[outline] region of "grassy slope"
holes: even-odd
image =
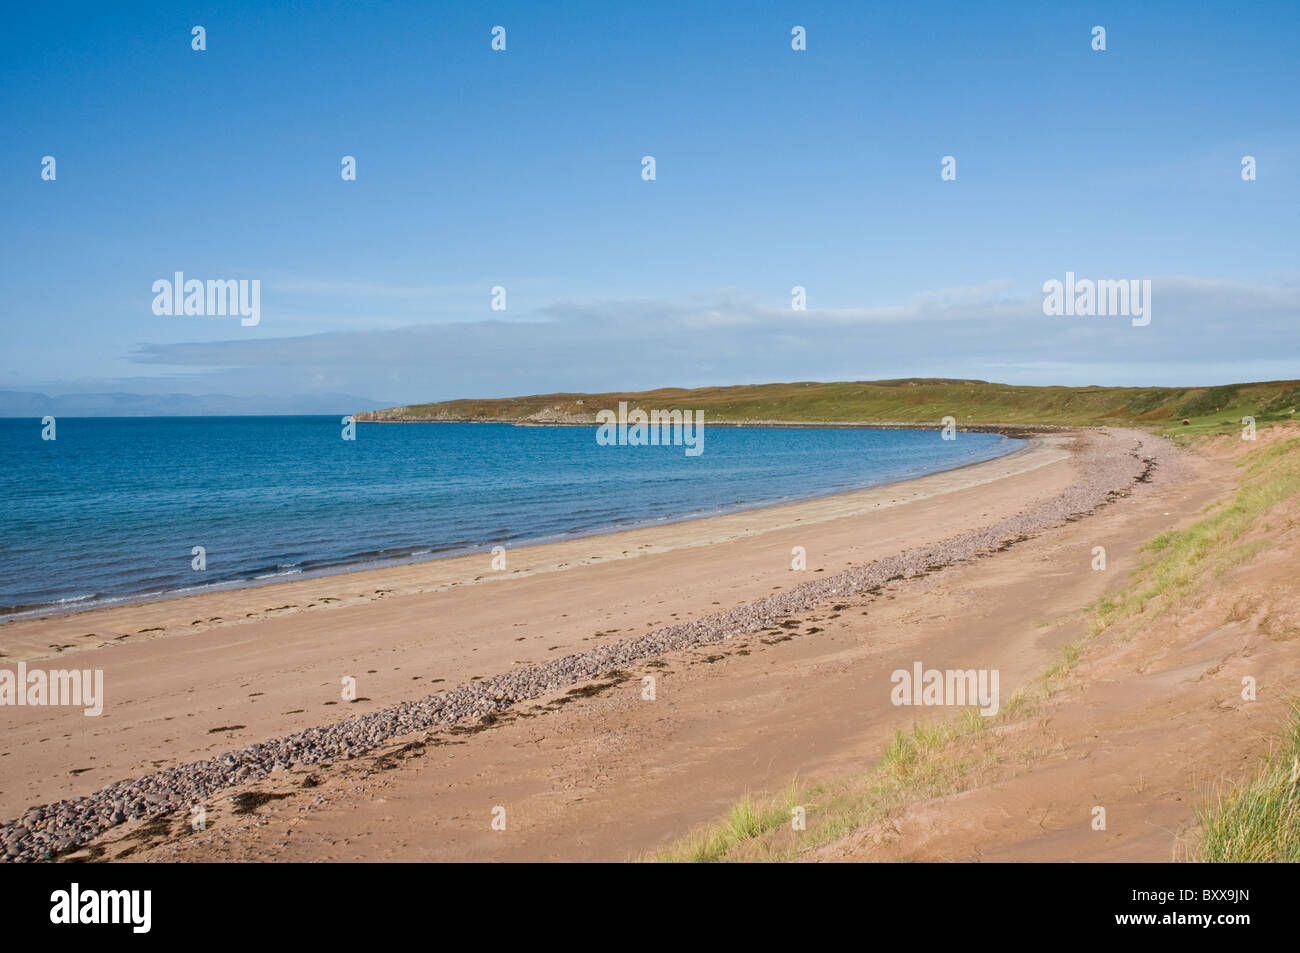
[[[996,716],[986,718],[969,709],[956,719],[915,724],[910,731],[898,731],[877,765],[862,775],[801,791],[795,786],[779,801],[757,805],[747,794],[726,818],[693,833],[650,859],[674,862],[791,861],[921,800],[958,793],[979,786],[997,766],[997,755],[962,744],[996,727],[1035,715],[1063,685],[1089,648],[1113,626],[1147,624],[1213,588],[1215,578],[1250,558],[1254,549],[1237,541],[1262,523],[1278,505],[1300,494],[1300,436],[1263,446],[1242,461],[1245,472],[1238,490],[1191,527],[1162,533],[1146,546],[1148,557],[1123,592],[1103,598],[1087,610],[1090,624],[1087,636],[1062,648],[1059,659],[1025,691],[1017,693]],[[1300,860],[1300,714],[1284,736],[1280,753],[1263,765],[1257,779],[1201,810],[1202,841],[1196,860]],[[807,830],[796,835],[790,831],[792,805],[805,806]],[[1125,632],[1123,638],[1140,638],[1140,633]]]
[[[358,415],[358,419],[451,420],[493,419],[514,421],[547,416],[593,419],[596,410],[616,408],[620,400],[645,409],[700,409],[713,421],[868,422],[926,423],[935,425],[949,414],[960,424],[1140,425],[1151,429],[1177,428],[1182,418],[1191,418],[1190,431],[1205,432],[1240,426],[1241,416],[1252,415],[1261,423],[1292,418],[1300,403],[1300,380],[1197,388],[1030,387],[965,380],[917,379],[873,382],[785,383],[690,389],[665,389],[635,393],[559,394],[421,404]]]

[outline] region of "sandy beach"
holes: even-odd
[[[428,904],[418,871],[447,864],[563,865],[530,899],[544,919],[587,865],[866,863],[875,905],[934,941],[994,928],[1246,936],[1285,916],[1276,865],[1300,862],[1300,361],[1294,107],[1300,3],[1227,18],[1212,6],[1030,4],[1006,14],[973,6],[695,4],[681,9],[581,1],[556,5],[133,4],[106,9],[18,5],[6,20],[5,347],[0,384],[0,877],[19,932],[185,939],[228,923],[269,942],[339,941]]]
[[[107,703],[99,719],[65,708],[9,708],[1,748],[0,817],[17,818],[29,808],[91,795],[109,785],[387,709],[428,695],[756,605],[814,580],[863,570],[883,560],[1042,512],[1059,515],[1059,527],[985,544],[993,559],[956,558],[941,571],[833,599],[720,650],[704,646],[644,659],[644,664],[577,694],[559,683],[536,704],[519,703],[451,728],[430,745],[427,732],[392,735],[383,745],[329,762],[277,767],[264,778],[287,798],[276,820],[276,842],[230,840],[241,818],[258,830],[268,819],[232,812],[230,797],[261,775],[206,799],[210,828],[179,840],[198,857],[284,856],[305,859],[623,858],[652,847],[717,813],[742,792],[861,758],[910,714],[889,705],[880,681],[899,659],[1000,666],[1006,694],[1041,666],[1067,633],[1033,625],[1117,584],[1141,542],[1189,518],[1217,491],[1209,464],[1185,465],[1165,442],[1139,432],[1091,430],[1043,435],[1013,455],[903,483],[776,507],[511,551],[505,572],[493,572],[488,554],[63,615],[0,626],[3,663],[103,669]],[[64,838],[63,852],[89,840],[91,856],[133,856],[148,845],[160,857],[182,848],[148,821],[176,804],[161,798],[91,838]],[[1123,497],[1094,515],[1064,523],[1072,494],[1113,464]],[[933,586],[950,574],[971,576],[957,605],[894,589]],[[487,812],[504,801],[511,805],[513,838],[492,838]],[[1090,546],[1104,533],[1114,572],[1086,572]],[[642,677],[652,672],[661,682],[655,702],[641,701]],[[1014,596],[980,597],[979,586],[1013,586]],[[356,678],[356,701],[341,697],[341,679]],[[792,571],[793,548],[806,549],[806,570]],[[565,812],[584,802],[597,813],[582,820]],[[1047,568],[1042,547],[1075,571]],[[392,750],[430,754],[415,761]]]

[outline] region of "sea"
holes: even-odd
[[[52,441],[39,418],[0,419],[0,620],[478,552],[721,514],[894,482],[999,457],[1020,448],[1025,441],[996,434],[960,433],[946,441],[934,430],[705,425],[704,453],[689,457],[680,446],[616,446],[598,444],[596,426],[518,426],[507,424],[357,424],[350,441],[340,416],[237,417],[57,418]]]

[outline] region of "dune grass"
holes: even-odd
[[[790,822],[800,799],[798,780],[796,776],[791,782],[788,792],[783,799],[763,805],[757,804],[749,793],[744,795],[733,807],[724,821],[700,830],[661,854],[646,859],[668,862],[708,863],[720,860],[745,843]]]
[[[883,751],[880,762],[861,778],[853,778],[831,785],[801,790],[794,779],[784,797],[760,805],[747,793],[722,821],[704,826],[668,848],[641,859],[662,862],[725,862],[736,861],[785,862],[884,819],[894,807],[922,796],[939,796],[962,790],[972,776],[992,761],[985,753],[963,758],[943,757],[952,742],[986,732],[1021,711],[1025,700],[1018,698],[1005,705],[997,716],[985,717],[972,708],[945,722],[915,722],[909,729],[898,729]],[[795,833],[793,811],[800,806],[804,809],[807,829]]]
[[[1256,555],[1263,542],[1240,543],[1241,538],[1260,525],[1266,514],[1279,504],[1300,494],[1300,437],[1274,441],[1247,455],[1239,464],[1245,472],[1237,492],[1192,526],[1160,534],[1143,547],[1151,557],[1140,569],[1133,583],[1120,594],[1103,599],[1094,608],[1093,630],[1101,630],[1119,620],[1143,614],[1154,600],[1161,600],[1157,610],[1167,610],[1197,587],[1211,581]]]
[[[1205,862],[1300,862],[1300,710],[1293,710],[1291,721],[1278,749],[1263,765],[1255,778],[1232,792],[1219,795],[1212,804],[1202,808],[1198,816],[1203,837],[1193,859]]]

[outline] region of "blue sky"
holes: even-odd
[[[341,395],[400,403],[456,397],[793,380],[944,376],[1059,384],[1193,384],[1300,376],[1300,4],[545,3],[381,4],[7,5],[0,23],[0,247],[4,344],[0,390],[264,395],[318,399],[332,413]],[[1122,318],[1044,317],[1041,284],[1069,270],[1084,278],[1153,279],[1152,324],[1138,329]],[[153,315],[151,283],[178,270],[193,278],[260,279],[262,321]],[[340,180],[341,156],[357,157],[357,181]],[[1256,156],[1258,181],[1242,182],[1241,156]],[[507,288],[507,312],[489,310],[494,285]],[[792,286],[807,288],[808,311],[790,309]],[[940,180],[941,156],[957,158],[957,180]],[[807,51],[790,50],[792,26],[807,28]],[[1107,28],[1107,51],[1091,50],[1092,26]],[[57,158],[57,180],[41,181],[42,156]],[[506,27],[507,51],[492,52],[490,30]],[[205,26],[207,50],[190,49],[192,26]],[[644,154],[656,157],[656,181],[641,180]]]

